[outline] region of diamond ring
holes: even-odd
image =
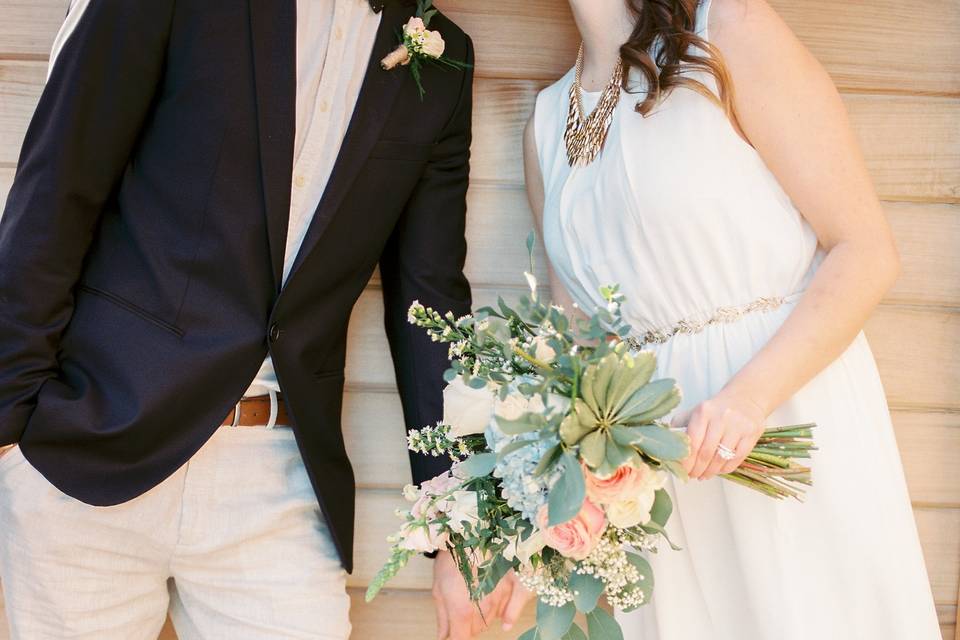
[[[736,456],[735,451],[729,448],[722,444],[719,444],[717,450],[715,454],[723,460],[728,461],[733,460]]]

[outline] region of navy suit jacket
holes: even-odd
[[[462,272],[466,250],[464,234],[472,101],[472,72],[426,66],[422,102],[407,67],[383,71],[378,61],[397,45],[400,29],[415,9],[408,2],[387,2],[358,102],[331,178],[286,285],[281,286],[295,135],[296,9],[295,0],[101,0],[90,5],[61,52],[29,128],[0,227],[0,444],[19,442],[24,456],[58,489],[93,506],[126,502],[155,486],[186,462],[219,427],[270,352],[293,421],[299,448],[346,569],[352,568],[355,487],[340,425],[348,324],[352,308],[379,263],[386,314],[385,320],[407,425],[416,428],[440,419],[446,352],[405,321],[411,300],[462,315],[470,308],[470,290]],[[473,62],[471,40],[441,13],[431,24],[443,34],[450,57]],[[420,482],[443,470],[443,462],[412,456],[414,481]]]

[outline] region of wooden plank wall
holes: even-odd
[[[841,90],[903,254],[904,274],[867,326],[888,393],[944,637],[955,638],[960,569],[960,383],[960,109],[960,4],[952,0],[905,3],[888,0],[772,0],[774,5],[828,69]],[[525,257],[522,241],[531,224],[522,188],[520,134],[536,93],[562,74],[573,62],[577,40],[567,6],[562,0],[486,1],[439,0],[438,4],[474,37],[477,47],[475,138],[469,228],[471,252],[468,267],[479,303],[491,298],[495,291],[520,288]],[[433,638],[433,617],[429,598],[430,564],[417,561],[382,598],[366,606],[359,595],[385,555],[384,537],[396,527],[393,511],[399,489],[408,479],[403,443],[401,416],[382,328],[378,285],[375,279],[357,305],[351,328],[345,422],[359,481],[357,570],[349,582],[354,601],[354,637],[363,640],[385,637]],[[4,197],[12,177],[21,139],[43,83],[48,50],[65,11],[66,0],[0,0],[0,198]],[[508,638],[492,631],[487,638]]]

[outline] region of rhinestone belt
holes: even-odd
[[[709,318],[698,320],[681,320],[671,328],[650,330],[639,336],[628,338],[627,343],[631,348],[637,350],[642,349],[645,345],[654,343],[659,344],[665,343],[675,336],[681,334],[694,334],[702,332],[708,326],[735,322],[745,315],[756,312],[765,312],[774,310],[780,307],[789,300],[785,297],[762,297],[747,304],[734,307],[721,307],[716,309]]]

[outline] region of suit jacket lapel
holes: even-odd
[[[272,270],[278,291],[282,278],[289,213],[296,115],[296,4],[294,0],[249,0],[257,107],[261,170]]]
[[[402,67],[387,72],[380,66],[380,60],[398,45],[398,34],[406,20],[414,13],[405,3],[395,2],[386,4],[353,115],[324,194],[312,220],[291,272],[291,277],[310,253],[337,211],[380,135],[405,78],[409,73],[408,69]]]

